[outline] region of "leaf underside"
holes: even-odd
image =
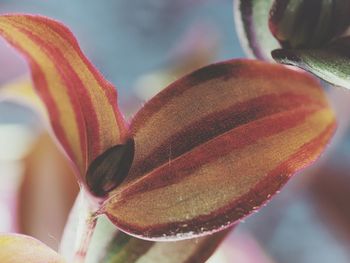
[[[299,67],[334,85],[350,89],[350,41],[350,37],[344,37],[322,48],[312,49],[280,49],[272,51],[272,56],[277,62],[285,64]]]
[[[99,262],[104,263],[121,263],[128,262],[143,263],[162,262],[173,263],[204,262],[213,254],[216,249],[231,230],[232,228],[204,237],[194,239],[171,242],[155,242],[139,239],[128,235],[120,231],[110,231],[104,235],[109,237],[112,232],[113,236],[104,251],[99,251],[102,256]],[[108,227],[106,228],[106,224],[111,224],[104,219],[98,225],[97,231],[102,228],[109,229],[115,226]]]
[[[242,46],[249,57],[272,61],[270,51],[280,47],[278,41],[274,38],[269,29],[268,23],[269,17],[269,13],[273,0],[235,0],[234,11],[234,15],[237,33]]]

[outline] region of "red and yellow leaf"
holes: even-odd
[[[183,239],[206,234],[226,228],[249,214],[263,204],[285,184],[292,174],[311,163],[319,156],[335,130],[335,119],[319,83],[306,73],[296,72],[285,67],[256,61],[233,60],[208,66],[196,71],[172,84],[147,103],[136,115],[131,124],[135,145],[135,153],[134,160],[128,175],[123,183],[111,193],[102,210],[122,230],[133,235],[152,240],[169,239]]]
[[[0,33],[8,42],[25,56],[29,63],[36,90],[46,106],[54,132],[68,155],[76,165],[81,174],[85,174],[88,164],[104,151],[113,146],[124,142],[127,128],[122,116],[117,106],[117,96],[115,88],[101,76],[84,55],[72,33],[62,24],[44,17],[27,15],[2,15],[0,19]]]
[[[15,234],[0,234],[0,261],[3,263],[21,263],[25,262],[36,263],[64,263],[63,259],[54,251],[39,241],[35,239],[28,236],[21,235]]]

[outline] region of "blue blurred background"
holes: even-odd
[[[0,3],[0,13],[25,12],[45,15],[61,21],[73,31],[85,53],[103,74],[109,80],[117,86],[119,94],[119,101],[126,115],[130,116],[150,97],[164,85],[192,69],[211,62],[244,56],[236,35],[233,19],[231,0],[135,0],[101,1],[86,0],[82,1],[55,0],[47,1],[36,0],[16,1],[2,1]],[[347,128],[347,121],[343,122],[337,140],[330,146],[328,151],[314,167],[297,175],[271,202],[258,213],[245,220],[228,240],[228,243],[237,236],[247,235],[253,239],[272,262],[301,263],[343,263],[350,262],[349,242],[350,238],[350,207],[347,202],[350,196],[350,182],[348,173],[350,152]],[[12,151],[19,156],[24,153],[17,149],[26,147],[30,143],[32,131],[39,121],[36,116],[25,108],[8,102],[1,102],[0,108],[0,177],[7,178],[9,173],[16,173],[17,169],[9,168],[8,153]],[[1,41],[0,50],[0,83],[4,84],[27,73],[26,63]],[[333,97],[333,104],[343,105],[344,101],[338,102],[338,98],[350,98],[345,91],[339,90]],[[345,120],[343,109],[338,107],[340,119]],[[13,141],[17,143],[15,147]]]

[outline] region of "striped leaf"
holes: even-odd
[[[127,128],[117,106],[117,95],[114,87],[102,77],[84,55],[72,33],[62,24],[44,17],[27,15],[2,15],[0,19],[0,34],[28,60],[36,90],[46,106],[54,133],[70,158],[75,164],[81,175],[85,175],[88,165],[98,156],[106,150],[113,146],[124,142]]]
[[[135,154],[133,164],[124,182],[110,194],[110,198],[104,203],[101,213],[105,213],[119,228],[128,233],[142,238],[154,240],[164,240],[192,238],[224,229],[248,215],[264,203],[283,186],[292,174],[311,163],[319,156],[335,129],[335,119],[318,82],[307,74],[288,69],[283,66],[248,60],[233,60],[208,66],[196,71],[172,84],[147,103],[136,115],[131,123],[135,146]]]
[[[279,43],[274,39],[269,29],[268,24],[270,7],[272,6],[273,0],[234,0],[234,16],[237,33],[242,46],[249,57],[265,60],[272,60],[270,53],[272,50],[280,47]]]
[[[315,48],[323,46],[335,37],[340,36],[350,24],[350,1],[346,0],[320,0],[316,1],[304,0],[275,0],[271,12],[271,16],[269,20],[269,26],[272,33],[279,41],[284,48]]]
[[[272,55],[275,60],[280,63],[296,66],[308,71],[320,78],[334,85],[344,87],[350,90],[350,37],[343,37],[345,38],[340,38],[324,47],[315,49],[278,49],[273,51]]]
[[[4,263],[21,263],[25,262],[36,263],[41,263],[45,262],[50,263],[64,263],[63,259],[54,251],[42,243],[31,237],[22,235],[14,234],[0,234],[0,261]]]

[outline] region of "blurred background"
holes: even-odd
[[[80,1],[57,0],[45,1],[38,0],[12,1],[0,0],[0,13],[22,12],[46,15],[61,21],[73,31],[85,53],[107,79],[118,87],[120,106],[127,117],[131,116],[150,98],[171,82],[194,69],[212,62],[245,56],[239,44],[234,27],[231,0],[150,0]],[[350,136],[348,114],[350,107],[350,93],[343,90],[326,87],[338,116],[339,126],[336,137],[317,164],[295,176],[271,202],[257,213],[248,218],[229,236],[210,262],[290,262],[309,263],[350,262],[350,207],[347,202],[350,198]],[[33,235],[54,248],[58,247],[65,221],[78,189],[70,167],[45,131],[43,118],[33,110],[11,100],[11,88],[17,89],[30,84],[27,76],[28,70],[24,61],[1,40],[0,47],[0,232],[15,231]]]

